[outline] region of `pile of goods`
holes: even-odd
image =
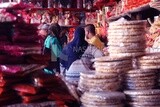
[[[160,90],[156,89],[151,89],[149,90],[142,90],[134,91],[136,90],[128,91],[124,91],[125,95],[126,93],[127,101],[127,105],[130,107],[159,107],[160,105]]]
[[[132,70],[126,71],[124,79],[124,84],[123,82],[124,86],[124,89],[129,90],[137,90],[148,89],[152,89],[157,88],[157,84],[158,86],[157,81],[158,81],[157,74],[156,70],[139,69],[138,69],[134,69],[136,70]]]
[[[20,97],[16,94],[17,93],[13,91],[15,90],[12,90],[11,86],[16,83],[18,83],[24,79],[25,81],[25,78],[22,78],[22,77],[15,74],[11,74],[3,73],[1,71],[0,76],[1,80],[0,81],[1,81],[0,84],[0,98],[1,98],[0,102],[0,106],[8,104],[11,104],[20,102]]]
[[[0,85],[0,98],[1,96],[0,106],[5,105],[17,103],[21,102],[21,98],[19,96],[14,90],[13,88],[15,84],[24,83],[26,82],[27,78],[27,74],[31,72],[32,71],[36,70],[37,66],[39,67],[38,65],[26,66],[28,65],[24,66],[10,66],[12,65],[4,66],[6,65],[2,66],[1,64],[0,68],[0,72],[1,70],[0,75],[1,79],[0,80],[1,80]],[[25,90],[28,87],[24,87]]]
[[[159,53],[148,53],[145,51],[146,45],[146,41],[144,35],[145,25],[145,21],[126,21],[122,20],[124,21],[119,21],[111,23],[109,28],[108,33],[109,56],[99,58],[95,58],[94,60],[95,72],[90,73],[90,72],[81,73],[80,78],[78,89],[83,92],[81,98],[82,107],[119,107],[125,107],[123,106],[132,107],[159,107],[160,105],[159,101],[160,101],[159,96],[158,98],[160,92],[159,87],[160,76],[159,69],[159,60],[160,56]],[[117,92],[118,93],[125,94],[126,98],[118,96]],[[116,96],[117,97],[116,101],[112,96]],[[111,95],[113,100],[110,102]],[[123,103],[117,102],[118,101],[124,101]],[[114,101],[114,103],[111,102]]]
[[[21,69],[21,72],[20,70],[19,72],[18,69],[18,65],[17,68],[17,72],[15,73],[7,72],[7,70],[0,73],[1,80],[0,85],[0,98],[1,98],[0,102],[0,106],[9,105],[17,106],[13,104],[19,103],[25,103],[27,106],[28,104],[32,106],[35,105],[35,106],[39,105],[39,102],[41,102],[43,106],[43,104],[53,105],[56,107],[67,105],[69,106],[74,104],[75,106],[77,105],[77,101],[71,94],[68,88],[64,82],[60,77],[53,75],[49,75],[44,73],[40,70],[38,70],[30,72],[30,70],[26,71],[22,71],[22,70],[22,66],[21,68],[19,66],[19,70]],[[35,67],[36,66],[33,66],[29,68],[31,69]],[[12,68],[10,67],[6,67],[7,69]],[[47,101],[54,101],[54,103],[52,102],[53,103]],[[24,70],[28,68],[23,67],[25,69]]]
[[[13,20],[3,20],[3,22],[2,23],[0,19],[0,98],[1,98],[0,102],[0,106],[8,105],[18,103],[27,103],[25,106],[29,103],[31,104],[27,106],[35,106],[40,107],[38,105],[61,107],[65,105],[71,106],[74,103],[76,107],[77,101],[70,93],[69,89],[68,88],[64,82],[60,77],[43,73],[43,70],[46,66],[48,62],[48,57],[47,59],[41,54],[42,49],[41,38],[38,36],[37,31],[38,24],[32,24],[26,23],[25,19],[22,18],[24,17],[19,16],[20,11],[19,12],[18,9],[9,12],[14,12],[14,16],[17,19]],[[20,104],[18,105],[12,105],[15,106],[23,106]],[[5,10],[9,10],[12,9],[11,6],[10,8]],[[50,102],[46,102],[48,101],[52,101],[52,103]],[[38,102],[41,102],[41,104],[38,104]],[[34,103],[37,102],[37,104]],[[1,19],[1,14],[0,17]]]
[[[138,64],[139,68],[144,69],[152,70],[152,71],[156,72],[157,75],[156,76],[157,80],[158,78],[159,80],[156,81],[159,83],[156,84],[159,88],[160,86],[159,82],[160,83],[160,71],[159,73],[160,65],[159,67],[160,59],[160,54],[158,53],[149,53],[144,56],[138,58]]]
[[[127,71],[133,69],[132,65],[132,61],[131,58],[125,57],[116,57],[118,58],[107,56],[106,56],[99,58],[95,58],[95,68],[97,76],[99,74],[108,75],[113,74],[117,74],[118,76],[118,80],[120,84],[119,85],[119,89],[121,89],[124,87],[121,84],[123,83],[125,71]]]
[[[80,74],[80,78],[78,86],[78,88],[81,92],[92,91],[112,91],[119,90],[120,85],[119,81],[118,76],[116,73],[114,74],[102,75],[104,74],[96,74],[93,72],[81,72]]]
[[[7,9],[0,9],[0,14],[1,12],[0,17],[0,22],[11,22],[16,21],[17,17],[16,19],[16,16],[15,16],[10,13],[5,10]]]
[[[117,57],[132,57],[130,56],[136,57],[134,56],[144,55],[146,46],[145,41],[146,41],[145,38],[144,34],[145,28],[145,21],[127,21],[123,19],[122,19],[115,22],[109,23],[108,36],[108,47],[109,47],[108,51],[110,54],[110,56]]]
[[[139,68],[144,69],[160,69],[160,53],[149,53],[144,56],[138,58],[138,60]]]
[[[82,96],[81,98],[82,104],[83,107],[124,107],[124,102],[126,98],[125,99],[125,94],[120,92],[85,92]]]
[[[150,34],[147,39],[148,39],[147,42],[147,46],[149,46],[155,49],[159,48],[160,45],[159,44],[160,39],[159,41],[160,37],[159,39],[160,33],[160,19],[158,16],[156,20],[156,17],[155,20],[153,24],[151,24],[151,26],[149,30]]]
[[[138,7],[142,6],[149,3],[151,0],[139,0],[141,1],[136,0],[132,1],[133,0],[124,0],[124,4],[125,10],[130,10],[135,8]]]
[[[153,1],[149,3],[150,7],[155,8],[155,9],[160,10],[160,1],[158,0],[150,0]]]
[[[122,92],[118,92],[118,91],[122,91],[124,87],[122,85],[124,78],[123,78],[126,71],[133,69],[132,66],[132,62],[131,58],[125,57],[120,57],[118,58],[107,56],[99,58],[95,58],[94,62],[95,66],[95,71],[93,72],[81,72],[78,86],[78,90],[82,92],[81,101],[83,106],[86,107],[103,107],[118,106],[123,107],[125,103],[121,103],[125,100],[125,98],[124,94]],[[92,97],[93,95],[93,99]],[[123,95],[124,97],[122,97]]]

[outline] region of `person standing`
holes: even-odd
[[[51,58],[48,65],[44,70],[45,73],[52,74],[60,73],[59,58],[60,54],[62,50],[62,48],[59,37],[60,31],[60,26],[56,23],[52,23],[54,24],[51,24],[48,30],[48,35],[46,39],[45,38],[43,53],[45,54],[49,54]]]
[[[40,38],[40,43],[43,44],[46,37],[47,37],[48,33],[48,29],[50,25],[48,24],[41,24],[38,28],[38,35]],[[42,44],[42,46],[43,46],[43,45]]]
[[[72,41],[66,45],[62,51],[61,57],[60,60],[61,60],[60,62],[62,66],[65,70],[68,70],[70,66],[75,60],[80,59],[82,55],[86,49],[88,45],[88,44],[85,40],[85,33],[84,28],[80,27],[78,27],[75,29],[74,36],[74,37]]]

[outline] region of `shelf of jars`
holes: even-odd
[[[58,11],[62,12],[67,11],[82,12],[95,12],[96,10],[96,8],[89,9],[83,8],[29,8],[31,9],[27,9],[32,12],[36,11],[40,11],[47,10],[52,12],[53,11]]]
[[[96,2],[94,3],[94,7],[101,8],[104,6],[113,6],[117,4],[117,2],[113,0],[111,1],[102,1]]]
[[[127,16],[128,15],[134,13],[145,11],[149,9],[153,9],[152,8],[159,10],[159,7],[160,1],[152,0],[123,0],[123,1],[121,0],[119,3],[114,6],[113,5],[113,9],[109,11],[111,15],[107,18],[109,22],[110,21],[114,21],[120,18],[121,17]]]
[[[138,7],[134,8],[130,10],[128,10],[120,14],[113,16],[112,16],[108,18],[108,21],[113,21],[125,16],[129,15],[129,14],[138,12],[147,10],[147,9],[151,8],[149,4],[150,3],[146,4],[145,4]]]

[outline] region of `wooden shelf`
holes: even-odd
[[[96,8],[91,9],[79,8],[58,8],[59,11],[68,11],[81,12],[95,12],[96,10]]]
[[[61,27],[66,28],[74,28],[78,26],[79,25],[61,25]]]
[[[29,8],[31,9],[26,9],[30,11],[30,12],[41,11],[48,11],[46,10],[53,12],[54,11],[58,11],[62,12],[67,11],[82,12],[95,12],[96,10],[96,8],[91,9],[87,9],[81,8],[80,9],[76,8]]]
[[[30,12],[41,11],[48,11],[46,10],[53,12],[54,11],[58,11],[58,9],[54,8],[31,8],[26,10],[29,10]]]
[[[117,4],[116,2],[112,2],[105,1],[101,2],[96,2],[94,6],[98,8],[102,8],[104,6],[113,6]]]
[[[114,21],[129,14],[138,12],[147,10],[147,9],[151,8],[149,4],[150,3],[146,4],[145,4],[139,7],[135,8],[134,8],[123,13],[115,16],[111,16],[109,19],[108,17],[108,21]]]

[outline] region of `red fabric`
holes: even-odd
[[[40,94],[38,95],[34,95],[30,96],[32,95],[28,96],[30,95],[26,96],[22,96],[23,102],[24,103],[30,103],[34,101],[35,101],[39,100],[37,101],[47,99],[48,94]]]
[[[13,88],[14,90],[28,94],[33,94],[33,95],[39,92],[39,89],[36,87],[32,85],[26,84],[17,84],[19,85],[15,85]]]
[[[70,96],[72,95],[58,93],[51,93],[48,97],[49,100],[54,100],[67,101],[75,101],[74,97]]]
[[[25,58],[26,57],[21,56],[23,57],[18,57],[6,55],[0,55],[0,64],[16,64],[14,63],[19,64],[21,64],[26,63]]]
[[[31,43],[38,42],[40,40],[39,36],[31,35],[33,36],[25,36],[15,35],[15,37],[14,35],[12,39],[14,43],[15,42],[26,43],[26,42]]]
[[[24,71],[30,70],[40,65],[35,64],[31,64],[27,65],[23,64],[25,65],[0,65],[0,70],[1,72],[12,73],[18,73],[16,74],[20,73],[19,74],[26,72]]]

